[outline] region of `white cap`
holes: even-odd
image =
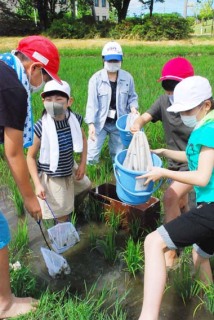
[[[54,80],[50,80],[52,81],[49,81],[45,84],[43,92],[42,91],[41,95],[44,99],[45,95],[45,93],[53,91],[57,91],[65,93],[68,97],[69,99],[70,97],[70,88],[69,84],[65,81],[60,81],[63,83],[61,84]]]
[[[174,95],[174,103],[168,109],[167,107],[167,111],[172,112],[181,112],[190,110],[201,104],[204,101],[212,97],[212,89],[209,82],[206,78],[199,76],[194,76],[186,78],[177,84],[174,90],[173,97]]]
[[[104,59],[104,61],[115,60],[122,61],[123,55],[122,49],[118,42],[113,41],[109,41],[111,42],[106,43],[102,51],[102,55]]]

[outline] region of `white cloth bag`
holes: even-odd
[[[128,149],[127,152],[126,156],[124,160],[123,165],[126,169],[141,172],[141,173],[146,172],[151,170],[153,166],[153,163],[151,154],[150,149],[147,138],[144,132],[140,131],[134,134]],[[135,191],[142,191],[146,189],[148,187],[144,186],[145,179],[138,179],[137,181],[136,179]]]
[[[130,128],[133,126],[134,122],[139,116],[138,114],[130,113],[129,113],[126,120],[126,125],[125,129],[126,131],[130,131]]]

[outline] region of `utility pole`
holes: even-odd
[[[188,0],[184,0],[184,6],[183,15],[185,19],[187,16],[187,10],[188,4]]]

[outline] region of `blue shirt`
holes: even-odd
[[[187,160],[188,158],[188,164],[190,171],[192,171],[197,170],[198,166],[198,162],[201,149],[204,146],[210,148],[214,148],[214,122],[210,122],[198,128],[193,131],[192,132],[189,139],[186,150]],[[205,187],[195,186],[194,187],[196,194],[196,201],[199,202],[214,202],[214,169],[213,171],[209,182]]]

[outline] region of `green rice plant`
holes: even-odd
[[[29,242],[28,228],[27,219],[18,222],[17,230],[16,231],[13,235],[12,240],[9,245],[9,250],[11,258],[12,256],[13,261],[19,257],[24,255],[28,250]]]
[[[16,185],[13,182],[13,187],[11,196],[10,197],[13,202],[15,206],[18,217],[21,217],[24,213],[24,205],[22,197]]]
[[[141,219],[138,217],[133,219],[129,222],[128,227],[130,235],[135,242],[139,237],[140,232],[141,228]]]
[[[134,242],[134,240],[130,237],[127,242],[126,247],[124,251],[120,253],[120,255],[123,261],[125,262],[126,266],[125,270],[127,271],[135,277],[135,276],[137,272],[142,270],[144,265],[144,260],[143,247],[143,243],[140,241]]]
[[[103,214],[105,218],[107,224],[113,231],[117,232],[120,226],[121,222],[121,218],[122,214],[118,213],[117,215],[114,210],[110,208],[111,209],[106,210]]]
[[[104,220],[103,210],[102,206],[98,201],[91,197],[89,197],[89,200],[88,209],[85,213],[85,217],[86,221],[92,221],[103,222]]]
[[[201,301],[195,309],[194,311],[194,315],[195,315],[198,309],[202,306],[204,306],[213,316],[214,314],[214,284],[212,283],[208,285],[207,285],[203,282],[199,280],[197,281],[200,288],[201,288],[204,295],[203,296],[203,300],[201,297],[199,298]]]
[[[74,210],[71,214],[71,222],[75,227],[77,223],[77,216],[75,211]]]
[[[11,265],[10,276],[10,282],[12,291],[15,296],[27,297],[28,296],[35,296],[35,292],[38,291],[36,278],[34,276],[31,269],[30,270],[30,266],[26,266],[26,265],[25,263],[21,264],[19,268],[13,267],[17,264]]]
[[[192,279],[191,264],[186,261],[181,259],[179,265],[173,272],[173,274],[172,285],[176,293],[181,297],[184,304],[193,297],[198,295],[200,291],[200,287],[197,280],[197,275],[193,278]]]
[[[111,230],[106,234],[104,239],[98,239],[96,243],[96,248],[99,248],[100,251],[103,252],[105,258],[108,262],[112,262],[113,263],[116,259],[117,255],[116,244],[116,236],[114,231]]]
[[[126,320],[127,318],[126,313],[122,309],[122,305],[127,295],[127,292],[119,296],[118,293],[112,303],[108,303],[110,299],[112,302],[112,297],[115,293],[116,289],[105,285],[103,289],[99,293],[96,289],[96,282],[89,290],[85,289],[84,298],[77,295],[74,296],[70,294],[68,287],[59,292],[51,292],[47,289],[40,298],[39,306],[35,312],[22,316],[15,318],[18,320],[44,320],[48,319],[53,320],[57,319],[62,320],[66,319],[85,320]]]
[[[98,238],[97,234],[95,234],[92,226],[90,226],[89,236],[89,240],[91,247],[95,247],[96,246],[97,238]]]

